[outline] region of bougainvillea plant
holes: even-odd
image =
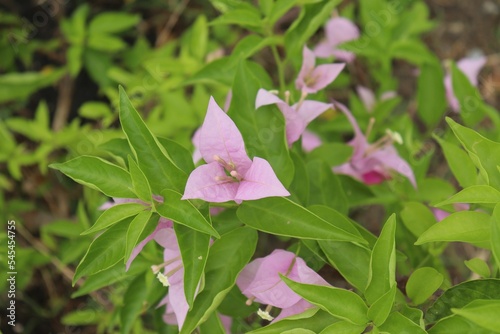
[[[236,24],[249,32],[228,55],[208,63],[182,85],[207,85],[203,101],[204,121],[188,130],[196,130],[193,147],[186,148],[177,142],[154,134],[127,95],[128,87],[119,87],[119,119],[123,135],[113,139],[113,149],[102,156],[79,156],[51,167],[115,200],[102,206],[99,218],[85,233],[96,236],[77,268],[73,281],[86,277],[86,285],[107,278],[110,272],[130,272],[132,282],[127,287],[120,315],[122,330],[127,333],[142,315],[159,312],[164,322],[157,326],[168,333],[431,333],[498,332],[500,305],[500,205],[500,146],[498,129],[483,128],[484,124],[498,125],[499,115],[483,102],[476,88],[477,69],[485,64],[482,60],[471,71],[466,63],[449,64],[445,79],[443,67],[418,38],[429,26],[422,2],[361,1],[358,24],[334,11],[339,1],[259,1],[260,7],[241,1],[212,1],[223,13],[212,25]],[[390,76],[392,59],[403,59],[414,65],[418,76],[417,112],[410,112],[397,93],[397,82]],[[475,279],[460,281],[453,280],[444,257],[457,242],[468,246],[468,255],[461,269]],[[443,150],[450,172],[447,180],[435,176],[430,168],[433,152],[422,149],[431,136]],[[296,6],[301,12],[283,35],[273,32],[274,23]],[[352,63],[365,63],[378,85],[358,82]],[[275,57],[273,65],[265,67],[249,58],[262,50]],[[385,10],[391,18],[389,26],[370,17]],[[447,98],[456,114],[445,120]],[[468,127],[460,125],[459,116],[467,120]],[[381,25],[376,35],[369,25]],[[362,212],[371,205],[382,209]],[[415,21],[402,14],[403,6]],[[224,111],[219,107],[229,93]]]

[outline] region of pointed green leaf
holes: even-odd
[[[157,223],[159,218],[157,214],[152,215],[154,214],[149,210],[143,211],[138,214],[134,218],[130,224],[127,232],[126,239],[126,247],[124,259],[125,264],[127,262],[134,248],[138,243],[140,237],[148,224],[156,226],[155,222]]]
[[[88,251],[80,262],[75,272],[73,279],[73,285],[83,276],[88,275],[92,275],[107,269],[111,267],[123,259],[125,253],[126,243],[126,235],[131,219],[127,220],[115,225],[108,229],[94,240],[89,247]]]
[[[418,113],[427,126],[435,126],[443,116],[447,106],[444,83],[443,82],[444,73],[440,64],[436,62],[437,63],[428,63],[421,66],[421,72],[418,79]]]
[[[130,174],[132,181],[133,189],[139,198],[145,202],[148,203],[152,202],[152,195],[150,186],[146,177],[137,164],[129,155],[128,157],[128,162]]]
[[[411,275],[406,285],[406,290],[408,297],[412,300],[415,305],[419,305],[425,302],[428,298],[432,296],[436,290],[440,287],[444,279],[443,275],[435,269],[431,267],[423,267],[414,271]]]
[[[195,167],[193,161],[192,155],[186,148],[174,141],[166,138],[159,137],[158,139],[160,143],[163,147],[169,154],[173,162],[183,171],[187,174],[194,170]]]
[[[483,259],[479,258],[471,258],[473,259],[464,261],[464,264],[473,272],[484,278],[489,278],[491,274],[490,269],[488,265]]]
[[[147,127],[142,119],[131,103],[122,87],[120,87],[120,121],[124,132],[131,147],[139,166],[146,176],[152,188],[153,194],[159,194],[164,189],[173,189],[179,191],[183,191],[188,176],[174,164],[156,138]]]
[[[321,286],[309,284],[303,284],[289,279],[285,276],[281,276],[282,280],[294,291],[308,301],[326,311],[335,317],[345,320],[358,325],[364,325],[368,323],[368,319],[366,315],[368,308],[361,297],[352,291],[329,286]]]
[[[494,188],[490,186],[486,185],[474,185],[466,188],[462,190],[448,199],[437,204],[434,206],[443,206],[448,204],[459,203],[493,203],[495,204],[500,202],[500,192]]]
[[[351,241],[365,243],[367,242],[356,232],[347,231],[341,226],[337,226],[337,222],[333,219],[328,221],[320,217],[309,210],[283,197],[271,197],[253,201],[246,201],[241,204],[237,211],[237,215],[240,220],[247,225],[258,230],[269,233],[278,235],[308,239],[325,240]],[[339,213],[336,217],[343,217]]]
[[[191,334],[196,327],[197,327],[209,317],[211,313],[215,311],[221,302],[234,285],[238,275],[243,268],[250,260],[254,253],[257,241],[257,232],[244,226],[225,234],[211,246],[205,270],[205,288],[201,293],[197,295],[192,308],[188,313],[180,334]]]
[[[450,242],[454,241],[471,243],[478,246],[489,248],[490,238],[490,216],[482,212],[468,211],[461,211],[459,212],[453,213],[438,223],[432,226],[419,237],[415,244],[419,245],[430,242],[441,241],[445,241]]]
[[[400,214],[403,222],[406,228],[416,237],[418,237],[433,225],[436,224],[436,219],[434,215],[429,208],[425,205],[419,202],[406,202]]]
[[[125,203],[112,206],[101,214],[93,226],[89,229],[83,232],[82,231],[82,235],[93,233],[109,227],[121,221],[126,218],[137,215],[139,213],[146,210],[145,205],[138,203]]]
[[[365,291],[365,296],[369,304],[372,304],[380,298],[394,286],[395,286],[395,267],[396,261],[395,242],[396,220],[394,213],[389,218],[382,229],[381,233],[372,251],[370,262],[370,267],[368,283],[367,287]]]
[[[357,244],[348,242],[326,241],[319,240],[318,243],[328,259],[331,265],[353,286],[360,291],[364,291],[368,283],[368,279],[370,263],[370,249]],[[349,257],[345,255],[349,253]],[[351,259],[357,259],[354,261]]]
[[[399,312],[392,312],[382,326],[378,328],[381,332],[392,333],[397,333],[418,334],[423,334],[428,333],[424,329],[419,326]]]
[[[452,129],[455,135],[469,154],[470,157],[487,183],[497,189],[500,189],[500,174],[498,171],[498,166],[500,166],[500,155],[497,153],[500,152],[500,143],[494,142],[482,136],[473,130],[463,126],[457,123],[450,118],[446,118],[446,120]]]
[[[500,300],[475,300],[460,309],[452,308],[452,312],[469,320],[481,327],[492,331],[496,333],[500,333]]]
[[[458,334],[472,334],[470,333],[479,334],[491,334],[490,330],[480,328],[474,323],[460,316],[456,315],[452,315],[442,319],[429,329],[428,332],[430,334],[451,334],[449,333]]]
[[[477,170],[474,164],[468,154],[461,148],[453,144],[443,140],[436,136],[434,137],[440,145],[442,149],[448,164],[453,174],[462,188],[465,188],[476,184],[477,176]]]
[[[181,200],[182,194],[172,190],[164,190],[161,194],[164,200],[163,203],[157,205],[156,208],[157,212],[163,217],[196,230],[213,236],[217,238],[220,237],[217,231],[212,227],[211,222],[207,220],[203,214],[196,208],[190,200]]]
[[[89,34],[117,33],[131,28],[137,26],[141,19],[140,15],[134,15],[126,13],[120,12],[106,12],[99,14],[92,19],[89,25]]]
[[[395,284],[394,284],[391,289],[384,294],[371,305],[367,313],[368,318],[373,321],[376,326],[382,325],[386,320],[390,312],[393,307],[394,302],[397,288]]]
[[[203,275],[208,255],[210,243],[210,235],[202,233],[180,224],[174,224],[175,233],[178,241],[181,252],[182,261],[184,268],[184,289],[187,302],[190,307],[192,307],[195,296]]]
[[[100,191],[109,197],[128,198],[136,197],[130,189],[132,185],[130,174],[126,170],[100,158],[88,156],[81,156],[64,163],[51,164],[49,167],[60,171],[68,176],[78,183]]]

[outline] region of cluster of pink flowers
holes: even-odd
[[[308,152],[321,144],[321,139],[315,134],[306,130],[309,123],[329,109],[340,110],[349,121],[354,131],[354,137],[349,143],[354,152],[348,162],[332,169],[336,173],[348,175],[368,185],[376,184],[392,178],[394,173],[404,175],[415,188],[417,184],[411,166],[400,157],[392,143],[401,141],[399,134],[389,131],[387,135],[374,143],[369,143],[351,112],[339,102],[326,103],[306,99],[308,95],[318,92],[333,82],[345,67],[345,63],[335,63],[316,66],[316,57],[331,57],[348,63],[354,60],[354,54],[337,48],[339,44],[359,37],[359,30],[352,22],[344,18],[337,17],[330,20],[325,27],[325,39],[312,50],[303,47],[303,63],[295,83],[301,97],[297,103],[290,104],[290,92],[285,92],[283,100],[272,92],[260,89],[256,97],[255,109],[268,105],[276,105],[284,117],[287,142],[290,146],[301,138],[304,150]],[[203,158],[205,163],[197,167],[189,176],[182,199],[200,199],[213,203],[233,201],[239,204],[243,201],[275,196],[291,195],[278,178],[269,162],[261,157],[249,157],[241,134],[233,121],[217,104],[214,99],[210,98],[204,123],[192,138],[196,149],[193,158],[195,162]],[[301,283],[329,285],[324,279],[306,265],[305,261],[289,251],[276,250],[268,256],[256,259],[246,266],[237,279],[237,284],[241,291],[248,299],[248,303],[257,302],[268,306],[264,310],[260,309],[258,314],[264,319],[275,321],[291,315],[300,313],[313,306],[294,292],[282,281],[280,274]],[[166,305],[165,322],[182,327],[189,308],[184,292],[184,267],[172,221],[161,218],[155,230],[135,247],[126,265],[127,270],[146,244],[153,240],[164,248],[163,263],[151,268],[161,282],[170,288],[160,305]],[[484,64],[484,59],[460,61],[458,65],[474,84],[479,70]],[[372,111],[376,103],[375,94],[366,87],[358,86],[357,91],[368,113]],[[453,94],[450,75],[444,78],[450,107],[458,111],[458,103]],[[107,203],[102,209],[125,202],[143,202],[133,199],[115,199],[115,203]],[[386,92],[380,96],[380,100],[395,97],[395,92]],[[269,313],[273,307],[282,309],[276,319]],[[154,196],[155,201],[162,202],[162,197]],[[226,111],[231,99],[230,94],[225,107]]]

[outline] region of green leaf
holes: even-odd
[[[298,0],[276,0],[269,13],[266,14],[266,18],[271,26],[285,14],[293,7],[297,4]],[[265,0],[262,2],[266,2]]]
[[[81,105],[79,109],[79,115],[88,119],[97,120],[112,115],[112,111],[107,103],[94,101],[89,101]],[[116,139],[111,139],[114,140]],[[127,140],[122,140],[125,141]]]
[[[210,241],[210,235],[196,231],[183,225],[178,224],[174,224],[175,232],[181,253],[182,261],[184,269],[184,290],[187,302],[190,307],[192,307],[196,293],[203,275],[209,251]]]
[[[381,332],[392,333],[397,333],[418,334],[423,334],[427,333],[425,330],[416,324],[411,320],[402,314],[398,312],[392,312],[382,326],[378,328]]]
[[[444,292],[434,303],[428,310],[425,316],[426,322],[433,323],[440,319],[444,318],[453,314],[451,310],[453,308],[462,308],[474,300],[479,299],[500,299],[500,279],[483,279],[464,282],[454,286]]]
[[[494,142],[482,136],[473,130],[460,125],[451,119],[446,117],[446,120],[452,129],[455,135],[461,143],[480,172],[482,177],[486,180],[488,184],[497,189],[500,189],[500,174],[497,166],[500,166],[500,156],[498,153],[500,150],[500,143]]]
[[[500,267],[500,204],[497,204],[494,209],[493,212],[491,219],[491,247],[493,255],[497,265],[497,267]]]
[[[182,224],[197,231],[211,235],[217,238],[220,238],[218,232],[212,227],[211,222],[207,220],[203,214],[196,208],[190,200],[181,200],[182,194],[175,191],[166,189],[161,194],[164,200],[163,203],[156,206],[156,210],[160,215],[177,223]]]
[[[90,309],[77,310],[64,315],[61,320],[61,324],[68,326],[80,326],[85,325],[98,324],[101,320],[97,313],[96,308],[88,308]]]
[[[477,334],[491,334],[490,330],[480,328],[474,323],[460,316],[456,315],[452,315],[442,319],[433,326],[428,331],[429,334],[447,334],[451,333],[456,334],[468,334],[472,333]]]
[[[208,318],[205,322],[200,325],[199,329],[199,333],[202,334],[226,334],[226,330],[225,330],[220,318],[217,313],[218,312],[213,312]]]
[[[140,203],[125,203],[112,206],[101,214],[93,226],[81,234],[84,235],[96,232],[109,227],[129,217],[134,216],[147,209],[145,205]]]
[[[308,301],[326,311],[335,317],[348,321],[354,324],[361,325],[367,324],[368,320],[366,315],[368,308],[360,296],[353,292],[348,290],[327,286],[321,286],[309,284],[303,284],[289,279],[285,276],[280,275],[283,281],[294,291]]]
[[[391,57],[396,58],[403,59],[407,61],[420,67],[420,69],[425,68],[427,64],[435,64],[436,62],[435,56],[431,53],[424,43],[417,39],[401,39],[393,42],[390,47],[388,51]],[[434,66],[434,70],[437,70],[438,66]]]
[[[471,258],[473,259],[464,261],[465,265],[473,272],[484,278],[489,278],[491,274],[490,269],[487,263],[483,260],[479,258]]]
[[[271,45],[276,45],[282,42],[280,36],[262,37],[258,35],[252,34],[242,38],[236,45],[232,51],[231,56],[231,61],[235,63],[248,58],[252,56],[258,52],[265,47]]]
[[[248,334],[272,334],[281,333],[288,330],[299,328],[311,330],[317,333],[333,323],[337,323],[339,320],[333,317],[328,312],[317,309],[310,309],[301,314],[295,315],[270,324],[264,327],[248,332]]]
[[[118,12],[105,12],[95,16],[91,21],[88,29],[90,34],[99,34],[116,33],[124,31],[136,26],[137,26],[141,19],[140,15],[134,15],[126,13]]]
[[[167,152],[169,152],[170,157],[175,164],[183,171],[187,174],[191,173],[195,167],[193,161],[192,155],[186,148],[174,141],[169,139],[159,137],[158,140],[165,150]]]
[[[443,116],[447,106],[445,94],[445,89],[443,81],[444,74],[440,64],[425,64],[419,68],[421,72],[418,79],[418,88],[417,92],[418,108],[418,114],[426,124],[429,127],[435,126]]]
[[[235,24],[247,28],[261,28],[262,24],[260,14],[258,10],[252,6],[248,8],[231,10],[226,12],[211,22],[211,25],[230,25]]]
[[[308,156],[309,160],[318,159],[325,161],[330,167],[337,166],[347,162],[352,155],[353,151],[353,147],[345,144],[335,143],[325,143],[311,151]]]
[[[132,181],[133,189],[136,195],[142,200],[147,203],[152,202],[152,195],[150,186],[146,177],[135,161],[134,161],[130,155],[128,157],[128,162],[129,170]]]
[[[146,273],[142,273],[144,274],[138,276],[131,282],[126,291],[123,297],[123,306],[120,311],[121,329],[121,333],[129,333],[131,330],[134,323],[141,313],[143,306],[143,304],[147,296]]]
[[[148,211],[143,211],[138,214],[134,218],[130,224],[127,231],[126,240],[126,248],[125,252],[124,261],[126,263],[130,257],[133,250],[138,243],[141,235],[148,225],[156,227],[159,218],[157,214],[153,214],[151,211],[147,210]]]
[[[241,204],[237,211],[237,216],[242,222],[251,227],[264,232],[278,235],[308,239],[325,240],[352,241],[366,243],[366,241],[358,234],[347,231],[341,226],[337,226],[337,222],[333,220],[328,221],[299,205],[283,197],[273,197],[261,199],[256,201],[246,201]]]
[[[498,316],[500,313],[500,300],[475,300],[468,304],[464,307],[459,309],[455,308],[452,308],[452,312],[469,320],[483,328],[488,329],[496,333],[500,333],[500,317]]]
[[[403,222],[405,226],[415,237],[419,237],[427,230],[436,223],[436,218],[428,207],[423,204],[419,202],[405,202],[400,214]]]
[[[319,334],[358,334],[364,333],[365,331],[366,326],[364,326],[356,325],[346,321],[339,321],[325,328]]]
[[[421,235],[415,243],[417,246],[428,242],[443,241],[451,242],[453,241],[466,242],[483,247],[489,248],[490,232],[490,216],[482,212],[468,211],[461,211],[452,214],[441,221],[439,223],[432,226]]]
[[[86,275],[92,275],[98,273],[111,267],[123,259],[125,253],[126,243],[126,235],[131,219],[129,219],[111,227],[95,239],[91,244],[87,252],[76,269],[73,279],[73,286],[82,277]]]
[[[462,188],[465,188],[476,184],[477,176],[477,170],[474,164],[471,159],[465,151],[457,146],[448,142],[443,140],[436,136],[434,137],[440,145],[442,149],[448,164],[453,174]]]
[[[486,185],[474,185],[476,186],[471,186],[464,189],[450,198],[435,205],[436,206],[443,206],[448,204],[459,203],[491,203],[495,204],[500,202],[500,192],[494,188],[490,186]]]
[[[138,162],[139,166],[146,176],[152,188],[153,194],[159,194],[165,188],[179,191],[183,191],[187,178],[186,174],[182,171],[173,163],[156,138],[147,127],[131,103],[122,87],[120,87],[120,119],[123,130]]]
[[[189,334],[210,316],[216,309],[227,294],[235,284],[237,276],[243,268],[250,260],[254,253],[257,241],[257,234],[254,230],[243,227],[234,230],[224,235],[211,246],[205,270],[205,288],[201,293],[197,295],[192,308],[188,313],[180,334]]]
[[[285,122],[281,114],[276,107],[265,107],[255,110],[255,100],[258,89],[264,86],[251,70],[246,62],[241,62],[238,68],[232,89],[233,95],[233,100],[239,102],[231,104],[228,114],[236,124],[242,135],[245,142],[246,149],[250,157],[257,156],[267,160],[270,164],[278,177],[285,186],[289,185],[293,178],[294,170],[293,162],[289,155],[288,149],[285,137]]]
[[[132,155],[133,153],[126,139],[118,138],[114,138],[98,146],[100,148],[108,152],[117,157],[121,157],[126,164],[128,161],[128,155]]]
[[[371,305],[367,313],[368,318],[373,321],[376,326],[382,325],[386,320],[393,306],[397,289],[396,283],[394,284],[391,289],[386,292],[378,299]]]
[[[88,43],[88,47],[97,50],[107,52],[116,52],[125,49],[127,45],[121,38],[110,35],[102,34],[91,34],[88,38],[87,45]]]
[[[193,24],[189,32],[189,46],[190,54],[194,56],[196,59],[203,60],[205,56],[207,51],[208,37],[209,32],[208,27],[206,16],[202,15],[199,15]]]
[[[6,74],[0,75],[0,85],[2,88],[0,91],[0,104],[7,101],[24,100],[38,90],[54,83],[60,79],[67,71],[63,68],[59,69],[51,69],[41,72],[6,73]]]
[[[309,205],[314,204],[323,204],[337,210],[343,214],[347,214],[348,208],[348,200],[343,188],[338,178],[327,164],[319,160],[315,160],[308,162],[306,166],[310,182]]]
[[[83,46],[79,45],[70,45],[67,50],[66,57],[70,75],[74,78],[78,75],[81,69],[82,65],[83,49],[84,51]]]
[[[354,243],[346,242],[324,241],[318,241],[318,243],[328,259],[331,265],[353,286],[360,291],[364,291],[367,285],[370,265],[370,250],[367,248]],[[349,257],[345,255],[349,253]],[[354,261],[351,259],[357,259]]]
[[[64,163],[51,164],[49,167],[60,171],[71,178],[76,182],[102,192],[109,197],[126,198],[132,198],[136,195],[131,191],[132,185],[130,175],[127,171],[98,157],[86,156],[81,156]]]
[[[392,287],[396,285],[395,278],[395,267],[396,261],[395,242],[396,220],[394,213],[389,218],[384,225],[380,235],[373,248],[370,261],[370,266],[368,282],[365,292],[365,296],[369,304],[373,304],[380,298],[389,291]]]
[[[425,302],[428,298],[432,296],[436,290],[440,287],[443,282],[444,278],[442,274],[435,269],[431,267],[423,267],[414,271],[411,275],[406,285],[406,290],[408,297],[412,300],[414,305],[419,305]]]
[[[292,195],[293,199],[297,198],[302,205],[306,205],[309,201],[309,180],[304,162],[300,155],[297,154],[291,150],[290,155],[294,163],[294,171],[295,169],[294,177],[288,189]]]

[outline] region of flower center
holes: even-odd
[[[236,165],[232,162],[227,162],[219,156],[218,155],[214,155],[213,159],[221,165],[224,169],[226,174],[222,176],[216,176],[215,179],[217,182],[222,183],[235,182],[239,182],[243,180],[243,176],[236,171]]]

